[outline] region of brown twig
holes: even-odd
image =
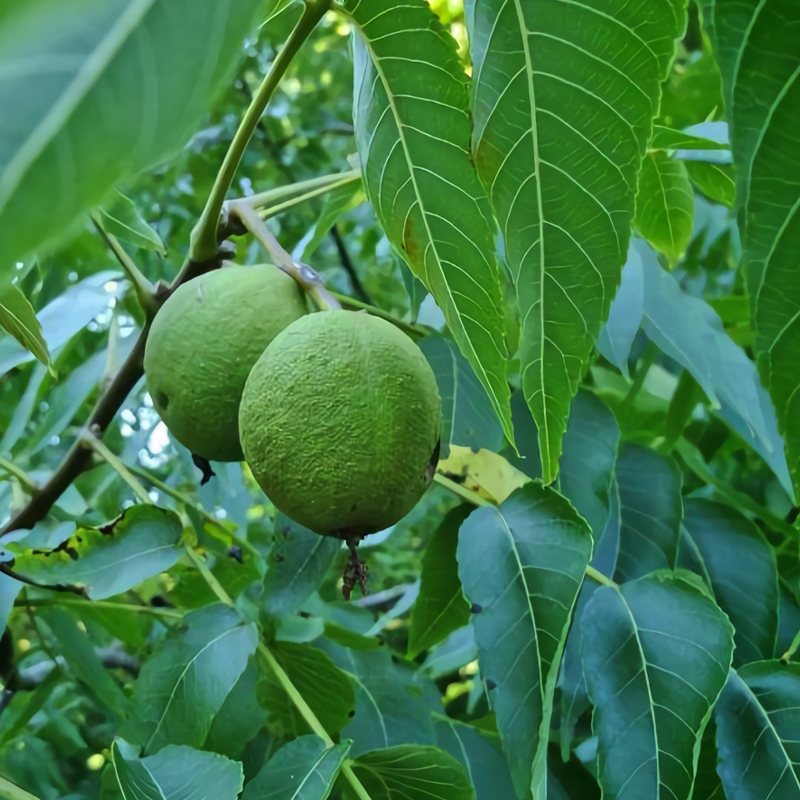
[[[343,268],[349,277],[353,290],[363,302],[370,305],[374,305],[372,300],[361,281],[358,275],[338,226],[334,223],[331,228],[330,233],[335,243],[339,256],[340,261]]]
[[[19,529],[31,528],[44,518],[73,481],[92,464],[93,450],[80,435],[56,470],[42,487],[34,492],[28,504],[6,524],[0,533],[0,537]],[[94,431],[98,437],[106,430],[129,394],[143,375],[143,359],[145,346],[150,326],[148,322],[143,329],[131,352],[116,375],[99,398],[86,424],[87,429]],[[228,253],[222,248],[216,257],[206,262],[194,262],[187,259],[179,274],[169,286],[162,284],[155,288],[154,301],[160,306],[183,283],[219,267]],[[23,581],[1,564],[0,571]]]

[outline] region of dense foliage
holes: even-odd
[[[20,800],[326,800],[713,800],[800,800],[800,530],[795,524],[800,483],[800,222],[800,10],[794,0],[467,0],[309,0],[12,0],[0,6],[0,387],[0,796]],[[343,542],[314,534],[274,509],[245,463],[204,463],[171,437],[146,390],[141,361],[152,319],[176,286],[229,260],[248,265],[283,258],[288,272],[309,263],[322,279],[303,288],[391,321],[416,342],[435,373],[444,410],[441,456],[433,485],[406,518],[360,543],[369,594],[349,593],[351,555]]]

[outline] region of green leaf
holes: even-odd
[[[353,763],[353,770],[364,786],[371,800],[473,800],[474,792],[464,768],[450,755],[434,747],[423,747],[411,745],[403,745],[364,754]]]
[[[717,768],[718,755],[716,740],[716,723],[713,715],[703,733],[697,765],[695,781],[691,800],[726,800]]]
[[[589,524],[597,542],[601,537],[609,517],[609,494],[620,435],[619,427],[613,413],[592,391],[578,391],[572,405],[563,447],[559,485],[560,490]]]
[[[653,150],[729,150],[729,145],[687,132],[677,130],[661,125],[654,125],[652,138],[648,147]]]
[[[659,455],[653,450],[637,445],[625,444],[615,467],[619,489],[621,521],[620,536],[620,548],[615,579],[619,581],[629,581],[659,569],[675,567],[683,511],[681,495],[682,475],[673,459]]]
[[[263,586],[263,607],[269,613],[276,616],[284,616],[295,612],[321,584],[330,565],[341,546],[340,541],[331,537],[321,536],[296,523],[281,513],[276,516],[274,525],[278,543],[272,557]]]
[[[504,239],[506,258],[515,278],[522,322],[520,353],[523,391],[538,427],[544,483],[550,484],[556,476],[571,398],[575,393],[618,284],[627,249],[640,164],[658,107],[661,80],[666,77],[675,42],[686,24],[683,6],[669,0],[554,4],[471,0],[465,8],[473,65],[473,154],[480,178],[489,193]]]
[[[717,739],[719,751],[718,769],[728,800],[762,800],[769,797],[790,800],[800,799],[800,771],[797,752],[797,732],[800,727],[800,664],[783,665],[778,661],[765,661],[750,664],[730,674],[716,707]]]
[[[253,701],[260,676],[258,657],[250,657],[247,667],[233,686],[213,720],[203,748],[233,758],[239,757],[246,744],[254,738],[266,723],[267,713],[259,703]]]
[[[456,53],[456,45],[424,0],[347,0],[344,8],[350,13],[357,32],[354,45],[355,77],[354,122],[367,193],[390,242],[433,295],[457,344],[485,388],[509,441],[513,441],[506,363],[502,302],[489,208],[469,156],[470,128],[467,79]]]
[[[777,409],[779,426],[786,439],[787,460],[795,487],[800,487],[800,396],[796,354],[800,348],[800,284],[797,280],[797,254],[800,247],[800,163],[796,157],[800,139],[800,53],[797,47],[796,10],[794,0],[719,0],[702,4],[704,21],[713,42],[723,79],[737,181],[736,197],[743,210],[741,217],[743,264],[752,301],[758,369]]]
[[[659,572],[615,588],[600,586],[587,605],[581,621],[584,672],[594,709],[593,729],[598,738],[598,777],[605,797],[690,800],[702,734],[727,676],[733,653],[733,629],[728,620],[690,574]]]
[[[442,400],[443,421],[441,458],[447,458],[450,444],[469,447],[476,452],[482,448],[498,453],[503,443],[503,432],[485,390],[475,375],[474,371],[453,342],[437,334],[431,334],[424,337],[419,343],[420,348],[434,371]]]
[[[17,692],[11,699],[0,720],[0,748],[19,735],[34,716],[41,711],[56,688],[62,685],[64,675],[60,667],[56,666],[50,671],[32,692]]]
[[[42,333],[41,325],[31,305],[19,287],[11,283],[0,282],[0,327],[15,338],[18,342],[47,367],[50,363],[50,355]]]
[[[440,717],[436,721],[435,726],[438,746],[459,761],[466,768],[470,781],[476,792],[476,800],[517,800],[508,769],[498,743],[497,747],[485,736],[471,726],[449,718]]]
[[[682,257],[691,238],[694,212],[694,195],[685,163],[662,152],[649,152],[642,163],[636,206],[635,226],[640,235],[674,264]]]
[[[152,250],[165,257],[167,251],[161,239],[154,229],[143,219],[132,200],[117,190],[114,190],[109,201],[100,208],[99,221],[104,231],[121,240],[126,241],[138,248]]]
[[[355,714],[351,722],[342,732],[342,739],[353,739],[352,756],[378,748],[387,748],[403,744],[433,745],[435,738],[430,710],[437,703],[441,709],[439,692],[433,685],[420,679],[410,670],[394,663],[390,654],[385,649],[353,651],[325,641],[323,645],[339,668],[349,676],[355,688]]]
[[[153,506],[139,505],[126,509],[118,519],[99,529],[80,529],[57,549],[49,552],[26,552],[15,558],[14,567],[19,573],[41,583],[78,586],[84,588],[92,600],[100,600],[125,592],[143,581],[172,567],[181,555],[178,545],[183,532],[180,520],[173,512]]]
[[[243,786],[242,765],[216,754],[195,750],[186,746],[168,745],[154,755],[140,759],[135,748],[123,740],[115,738],[111,750],[111,761],[118,785],[124,800],[235,800]]]
[[[18,2],[4,15],[0,59],[17,78],[0,86],[0,107],[16,121],[5,133],[0,159],[0,237],[4,267],[63,233],[87,210],[100,204],[117,179],[151,166],[177,152],[191,136],[218,90],[229,83],[244,39],[255,22],[263,0],[243,0],[234,4],[220,4],[212,0],[133,0],[41,0],[35,3]],[[59,53],[69,53],[68,64],[56,60]]]
[[[736,190],[733,175],[733,171],[729,165],[712,163],[696,160],[685,160],[683,163],[692,182],[707,197],[713,201],[729,207],[734,206],[736,199]]]
[[[326,194],[324,202],[316,221],[309,232],[300,242],[297,248],[298,252],[293,251],[293,258],[306,263],[316,251],[328,235],[343,213],[361,203],[365,199],[362,182],[358,181],[350,181]]]
[[[156,751],[168,743],[201,747],[208,737],[214,720],[245,669],[257,645],[257,630],[253,624],[245,624],[233,610],[218,604],[188,614],[184,619],[184,625],[172,631],[159,651],[144,664],[136,682],[135,707],[126,737],[131,737],[148,752]]]
[[[280,748],[253,779],[247,785],[240,800],[327,800],[350,746],[344,742],[328,749],[317,735],[309,735],[297,738]]]
[[[6,629],[9,617],[13,609],[16,598],[22,588],[23,584],[16,580],[11,578],[4,574],[0,574],[0,630],[5,631]]]
[[[779,598],[778,573],[774,550],[756,525],[734,509],[722,504],[698,498],[689,498],[684,503],[684,527],[695,546],[710,580],[712,590],[721,609],[727,614],[734,626],[736,647],[734,662],[735,666],[774,657],[778,630]]]
[[[459,528],[472,510],[471,506],[461,505],[451,510],[434,533],[426,548],[422,563],[420,592],[413,606],[409,630],[408,656],[412,658],[442,641],[451,633],[469,622],[469,605],[463,597],[456,558]]]
[[[356,703],[353,687],[346,674],[336,666],[326,653],[312,645],[289,642],[275,642],[269,646],[273,654],[328,733],[334,735],[346,728],[350,722]],[[285,691],[269,669],[264,669],[266,679],[260,694],[263,704],[290,735],[308,734],[309,728]]]
[[[122,691],[99,660],[86,633],[80,629],[76,621],[69,612],[56,606],[37,609],[37,616],[45,622],[58,641],[59,651],[76,677],[102,702],[119,717],[124,717],[128,707],[128,702]]]
[[[515,492],[499,507],[485,507],[473,512],[460,529],[458,551],[459,573],[466,597],[473,605],[473,622],[482,678],[486,683],[517,796],[544,799],[546,788],[546,755],[555,686],[570,617],[591,554],[592,542],[589,527],[562,496],[532,481]]]

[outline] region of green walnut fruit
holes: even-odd
[[[438,458],[442,416],[440,395],[432,370],[416,343],[389,322],[361,312],[329,311],[310,314],[289,325],[264,351],[247,379],[240,409],[240,436],[245,457],[258,483],[275,506],[297,522],[318,533],[343,538],[359,537],[389,527],[410,511],[430,484]]]
[[[287,326],[307,313],[306,296],[293,279],[272,264],[249,266],[229,265],[196,278],[182,285],[168,298],[154,319],[145,349],[144,366],[148,389],[156,409],[173,436],[194,454],[216,461],[239,461],[243,456],[239,440],[238,413],[243,388],[250,370],[269,343]]]

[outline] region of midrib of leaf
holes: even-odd
[[[632,612],[622,593],[614,589],[621,601],[631,622],[633,633],[642,664],[642,671],[644,675],[652,721],[655,752],[656,775],[659,797],[662,784],[661,780],[659,754],[661,752],[658,743],[658,734],[654,710],[655,708],[647,667],[648,663],[645,657],[641,642],[639,635],[639,629]],[[618,796],[621,796],[625,787],[636,774],[635,770],[629,777],[625,784],[621,787]]]
[[[538,307],[538,326],[540,330],[539,363],[539,379],[542,395],[542,406],[544,423],[539,430],[547,445],[541,448],[543,480],[548,483],[555,479],[556,473],[550,460],[550,429],[548,424],[547,397],[545,390],[544,357],[545,336],[543,316],[546,273],[544,246],[544,214],[541,185],[542,181],[540,159],[534,82],[533,77],[533,66],[528,39],[530,34],[525,23],[520,0],[514,0],[514,6],[522,36],[530,109],[531,135],[532,142],[539,223],[539,275],[541,298]],[[530,365],[523,370],[521,385],[525,386],[525,375]],[[523,331],[530,309],[522,322]],[[501,174],[502,168],[498,170],[495,180]]]
[[[0,211],[4,208],[30,166],[65,123],[79,103],[99,78],[103,70],[118,52],[156,1],[152,0],[132,0],[131,4],[122,12],[115,23],[87,59],[74,78],[30,135],[8,165],[0,181]]]
[[[759,0],[759,3],[754,12],[745,31],[741,45],[738,50],[734,67],[732,79],[731,95],[733,96],[737,83],[743,54],[750,37],[752,31],[761,12],[766,4],[767,0]],[[716,0],[712,0],[712,11],[711,18],[714,18],[716,11]],[[748,187],[749,185],[749,177],[748,179]]]
[[[203,653],[226,636],[237,630],[241,626],[237,625],[220,634],[201,648],[190,660],[186,665],[175,682],[166,705],[160,717],[155,730],[151,736],[144,750],[148,750],[159,731],[168,712],[177,691],[178,686],[183,682],[189,670]]]
[[[371,45],[371,41],[365,33],[362,26],[354,21],[355,8],[349,18],[361,34],[362,41],[369,52],[373,64],[386,94],[388,105],[392,112],[399,140],[402,146],[405,162],[414,191],[415,198],[423,219],[428,244],[435,256],[435,263],[451,305],[455,312],[462,335],[461,339],[468,344],[473,366],[479,368],[483,377],[482,382],[485,387],[494,387],[489,378],[466,330],[461,322],[462,314],[455,301],[449,283],[445,277],[435,242],[429,227],[428,214],[422,201],[416,178],[414,164],[410,156],[400,116],[397,111],[394,95],[390,88],[381,64],[381,60]],[[504,415],[493,388],[488,393],[500,421],[504,419]],[[423,253],[423,267],[428,274],[425,257]],[[413,204],[409,209],[407,216],[412,214]],[[450,79],[455,79],[450,74],[446,73]],[[457,147],[453,141],[447,143]],[[476,319],[474,324],[481,325]],[[375,131],[379,128],[376,124]],[[387,9],[386,13],[392,9]]]
[[[387,748],[388,746],[388,734],[384,720],[384,715],[372,694],[360,679],[360,677],[354,672],[350,672],[346,670],[341,670],[353,680],[354,680],[365,694],[375,709],[380,723],[384,741]],[[356,666],[352,656],[352,652],[347,650],[348,657],[355,671]]]
[[[297,789],[292,795],[291,800],[297,800],[301,795],[302,790],[312,775],[317,772],[320,765],[331,751],[330,749],[325,749],[317,759],[312,768],[308,771]],[[323,782],[327,784],[328,780]]]
[[[128,796],[123,788],[118,769],[116,757],[114,755],[115,751],[122,758],[118,748],[112,748],[112,763],[117,782],[117,785],[123,797],[123,800],[129,800]],[[161,800],[167,800],[159,783],[155,779],[147,768],[144,767],[147,773],[151,778],[154,785],[158,790]]]

